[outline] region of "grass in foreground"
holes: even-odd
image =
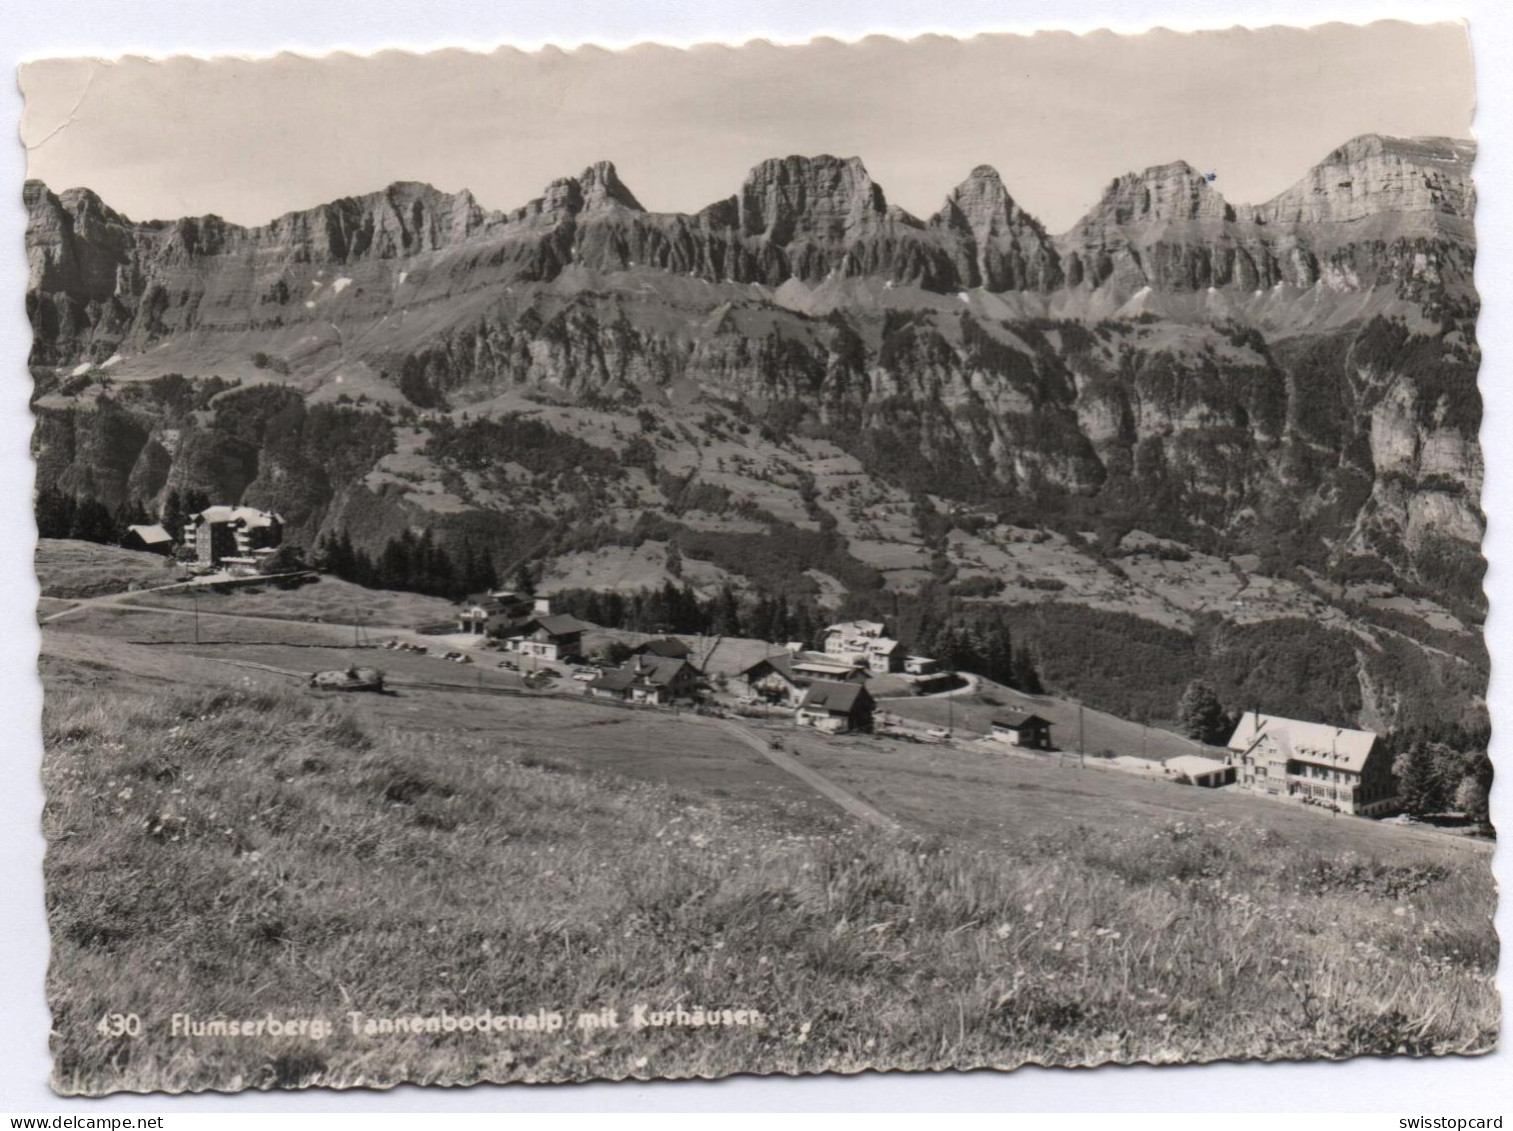
[[[1293,854],[1277,832],[1230,820],[1068,831],[990,855],[940,842],[895,842],[864,832],[796,836],[753,805],[700,808],[666,788],[576,772],[537,759],[524,745],[369,735],[339,706],[300,695],[226,691],[177,697],[51,690],[46,708],[47,886],[55,953],[49,979],[57,1089],[71,1093],[642,1077],[1122,1062],[1483,1052],[1497,1037],[1493,882],[1483,856],[1456,873],[1441,862]],[[561,1011],[568,1027],[559,1033],[351,1035],[347,1017],[478,1012]],[[616,1007],[625,1020],[635,1007],[761,1011],[763,1027],[574,1029],[577,1012]],[[331,1037],[170,1039],[169,1016],[258,1017],[327,1017]],[[143,1036],[103,1036],[95,1027],[105,1013],[138,1013]]]

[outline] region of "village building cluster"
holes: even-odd
[[[552,612],[550,599],[512,590],[495,590],[469,596],[462,602],[457,615],[457,631],[462,634],[487,636],[502,641],[504,650],[530,660],[569,663],[582,659],[582,636],[590,626],[569,615]]]
[[[1193,754],[1167,759],[1161,773],[1203,788],[1232,787],[1270,799],[1321,806],[1351,815],[1382,816],[1399,807],[1390,753],[1372,732],[1252,712],[1240,718],[1221,758]],[[953,676],[931,657],[910,654],[880,621],[856,620],[829,625],[818,652],[794,643],[749,665],[734,677],[745,702],[791,712],[796,725],[828,733],[872,731],[878,703],[867,685],[879,676],[899,676],[921,693],[948,686]],[[187,518],[180,541],[162,524],[131,525],[122,543],[125,547],[187,558],[194,573],[258,574],[283,541],[284,521],[280,515],[248,506],[213,505]],[[488,637],[529,665],[582,663],[584,633],[592,627],[565,613],[553,613],[550,598],[502,588],[471,595],[460,602],[455,616],[456,633]],[[695,702],[709,685],[687,643],[667,637],[643,641],[618,667],[581,669],[586,696],[638,705],[663,706]],[[1051,722],[1035,713],[1007,711],[991,719],[987,739],[1027,750],[1055,751]]]
[[[901,643],[885,634],[886,626],[880,622],[866,621],[854,621],[829,626],[824,633],[824,652],[872,673],[888,673],[902,670],[905,650]]]
[[[586,691],[590,696],[640,704],[666,706],[682,701],[691,701],[703,682],[701,674],[685,656],[661,655],[644,645],[620,667],[607,669],[587,684]]]
[[[1398,803],[1389,753],[1371,732],[1250,712],[1239,721],[1222,757],[1194,753],[1155,763],[1131,759],[1170,778],[1204,788],[1234,787],[1268,798],[1322,806],[1352,815],[1377,816],[1393,811]],[[791,715],[794,725],[832,734],[872,731],[879,716],[874,690],[879,679],[890,676],[920,692],[953,678],[934,658],[913,655],[878,622],[861,620],[827,626],[820,651],[792,643],[744,667],[731,680],[739,702]],[[552,610],[550,599],[510,590],[471,595],[458,606],[455,629],[462,634],[489,636],[520,658],[558,664],[583,662],[583,635],[591,626]],[[663,707],[696,703],[706,697],[711,685],[689,645],[673,637],[641,641],[618,666],[581,668],[576,673],[589,697],[635,705]],[[985,739],[1028,751],[1056,751],[1052,721],[1034,712],[1006,710],[991,718]],[[932,736],[949,736],[949,730],[938,729]]]

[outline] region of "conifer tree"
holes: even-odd
[[[1393,772],[1397,778],[1399,799],[1405,811],[1416,816],[1425,816],[1440,812],[1445,808],[1448,800],[1443,779],[1435,754],[1435,743],[1415,742],[1396,758],[1393,765]]]
[[[1207,744],[1217,745],[1224,742],[1232,728],[1213,686],[1204,680],[1195,679],[1188,684],[1177,706],[1177,717],[1184,734],[1188,737]]]
[[[1014,653],[1014,687],[1027,694],[1038,695],[1045,692],[1029,650],[1021,648]]]

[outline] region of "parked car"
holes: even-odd
[[[947,739],[951,737],[951,731],[945,728],[932,728],[927,731],[927,736],[936,739]]]

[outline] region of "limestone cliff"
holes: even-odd
[[[1134,521],[1230,550],[1269,550],[1302,531],[1321,555],[1375,554],[1408,577],[1432,580],[1436,553],[1475,553],[1481,535],[1470,143],[1364,137],[1337,149],[1293,187],[1264,205],[1230,205],[1201,172],[1178,160],[1116,178],[1073,230],[1054,238],[1015,201],[995,169],[976,167],[925,221],[894,207],[858,158],[788,156],[759,163],[731,196],[693,214],[649,213],[607,161],[550,183],[539,198],[509,212],[486,211],[471,196],[404,182],[247,228],[212,217],[135,223],[82,188],[56,193],[33,181],[25,190],[40,482],[114,507],[193,488],[278,505],[311,531],[358,512],[377,528],[403,527],[403,511],[352,493],[374,465],[328,461],[325,452],[207,426],[208,405],[191,412],[122,394],[169,373],[289,386],[291,402],[326,404],[360,394],[366,408],[488,415],[499,400],[522,396],[622,416],[693,413],[697,403],[722,403],[826,437],[860,461],[868,475],[940,498],[1055,500],[1110,522]],[[447,505],[504,514],[476,500]]]

